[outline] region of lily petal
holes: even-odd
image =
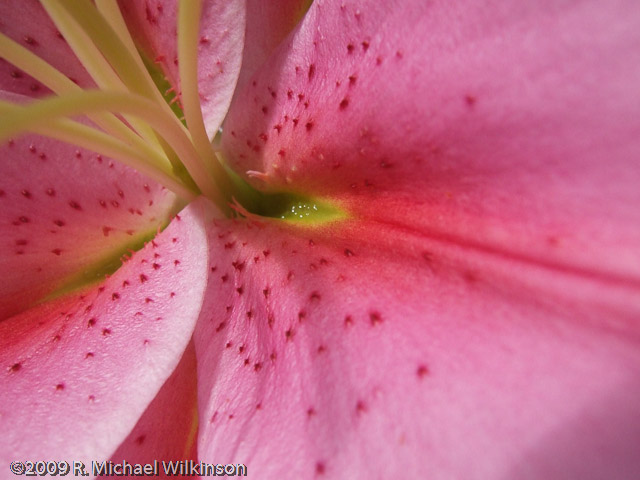
[[[463,5],[440,2],[314,2],[300,26],[236,99],[225,125],[222,146],[237,172],[260,172],[253,184],[265,190],[293,192],[335,202],[347,212],[347,221],[315,228],[221,224],[210,236],[218,284],[198,323],[196,350],[203,368],[199,378],[201,413],[199,454],[205,458],[244,462],[267,477],[324,475],[341,478],[395,478],[407,472],[427,478],[634,478],[640,470],[633,448],[640,440],[638,328],[640,315],[640,232],[638,151],[639,63],[627,61],[640,44],[639,9],[631,2],[581,2],[521,4],[486,2]]]
[[[112,160],[61,142],[33,135],[18,138],[2,147],[2,156],[0,182],[0,218],[3,234],[0,244],[0,265],[6,279],[0,285],[0,318],[5,318],[29,307],[33,302],[58,289],[82,285],[97,280],[111,264],[117,265],[121,256],[140,246],[168,222],[168,215],[176,199],[172,193],[132,170]]]
[[[110,459],[115,463],[121,463],[125,460],[132,464],[151,464],[155,461],[176,461],[189,459],[197,461],[196,443],[197,437],[197,401],[196,378],[196,358],[193,344],[191,341],[185,351],[179,364],[160,390],[127,438]]]
[[[63,36],[57,29],[41,5],[37,0],[8,0],[0,3],[0,28],[5,35],[27,48],[71,79],[78,85],[84,88],[89,88],[95,85],[91,78],[69,47]],[[39,97],[52,94],[50,90],[41,83],[3,59],[0,63],[0,91],[6,91],[32,97]]]
[[[200,37],[198,52],[198,84],[203,116],[208,136],[213,137],[217,131],[227,111],[236,83],[241,64],[245,21],[245,2],[240,0],[208,0],[203,2]],[[130,31],[136,41],[160,67],[179,96],[180,86],[178,67],[176,26],[178,2],[165,2],[158,0],[150,0],[143,2],[119,2],[120,6]]]
[[[408,472],[417,478],[449,479],[524,478],[634,478],[640,474],[640,462],[635,450],[640,440],[640,355],[638,347],[640,306],[636,288],[617,291],[597,280],[562,275],[509,259],[496,260],[398,228],[381,228],[377,222],[351,221],[313,228],[219,221],[210,231],[211,255],[210,284],[195,334],[200,412],[199,456],[204,461],[241,462],[262,478],[399,478]]]
[[[634,1],[598,2],[538,2],[529,4],[487,1],[466,5],[442,1],[393,3],[316,1],[296,31],[236,99],[225,125],[223,147],[236,172],[261,171],[259,180],[248,178],[257,188],[331,198],[357,215],[405,226],[456,243],[624,281],[638,282],[640,275],[640,188],[639,88],[640,62],[632,61],[640,45],[640,10]]]
[[[6,367],[0,378],[0,425],[3,430],[0,463],[29,458],[70,459],[85,461],[107,459],[127,436],[176,366],[189,342],[202,300],[205,284],[207,240],[204,234],[201,206],[196,202],[183,211],[168,227],[113,275],[98,286],[49,302],[0,323],[0,363]]]
[[[267,0],[248,0],[245,39],[243,53],[242,66],[237,88],[239,93],[245,84],[255,72],[271,55],[281,42],[294,28],[308,9],[310,2],[306,0],[290,0],[275,2]]]

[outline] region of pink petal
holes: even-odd
[[[205,124],[209,137],[215,135],[227,111],[236,83],[241,64],[245,21],[245,6],[242,0],[208,0],[203,2],[198,61],[199,90]],[[160,67],[176,90],[180,92],[177,51],[177,2],[165,2],[158,0],[149,0],[144,2],[120,2],[121,9],[134,38]]]
[[[209,234],[211,249],[210,283],[195,335],[198,370],[200,424],[199,459],[206,461],[244,463],[259,478],[373,478],[488,479],[637,478],[640,474],[640,397],[639,300],[637,288],[630,288],[436,240],[399,228],[368,221],[351,221],[313,228],[278,226],[275,221],[263,222],[217,222]]]
[[[109,460],[121,464],[125,460],[131,464],[146,464],[165,461],[176,461],[190,459],[196,461],[197,419],[196,360],[193,344],[191,341],[185,351],[179,364],[160,390],[127,438]],[[164,471],[160,463],[160,471]]]
[[[282,190],[333,199],[355,215],[404,226],[450,243],[621,282],[640,285],[640,161],[640,88],[640,62],[632,61],[640,47],[640,10],[635,2],[536,2],[532,3],[484,1],[462,6],[455,2],[332,2],[315,1],[301,25],[239,95],[225,124],[223,147],[237,172],[262,172],[251,181],[259,188],[275,191]]]
[[[35,0],[8,0],[0,2],[0,29],[3,33],[42,58],[82,87],[89,87],[94,86],[94,82],[72,52],[63,36],[57,29],[39,2]],[[41,83],[3,59],[0,63],[0,90],[16,93],[33,97],[38,97],[51,94],[50,90]]]
[[[0,267],[5,280],[0,283],[0,319],[24,310],[35,301],[55,290],[75,281],[86,283],[97,280],[86,274],[92,271],[98,271],[107,264],[115,262],[131,249],[138,248],[142,241],[154,235],[167,220],[169,211],[176,197],[167,190],[117,162],[54,140],[32,135],[19,138],[2,146],[0,169]]]
[[[202,300],[207,265],[204,260],[207,245],[201,218],[201,204],[192,204],[167,228],[112,276],[98,286],[44,304],[0,323],[0,364],[5,366],[0,378],[0,428],[2,432],[0,463],[4,464],[17,459],[45,459],[90,461],[108,458],[126,437],[177,365],[190,339]]]
[[[255,72],[271,55],[288,33],[290,33],[306,12],[309,4],[308,0],[289,0],[276,2],[268,0],[249,0],[246,11],[246,23],[245,38],[241,70],[237,88],[240,90]]]
[[[262,172],[255,184],[267,190],[302,193],[339,203],[351,217],[343,223],[310,229],[222,225],[212,233],[212,267],[217,269],[196,332],[201,412],[199,456],[243,463],[264,477],[415,478],[636,478],[640,473],[635,447],[640,441],[638,322],[640,315],[640,230],[637,113],[640,102],[638,63],[629,62],[640,42],[638,9],[631,2],[527,5],[486,1],[463,7],[449,2],[404,2],[399,5],[315,1],[300,27],[238,96],[225,125],[223,145],[236,170]]]

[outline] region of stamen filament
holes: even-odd
[[[0,55],[7,61],[42,83],[56,93],[62,93],[81,89],[77,85],[66,76],[26,48],[0,32]]]
[[[69,13],[55,0],[41,0],[41,3],[56,26],[61,33],[76,56],[100,88],[115,91],[125,91],[126,87],[111,66],[103,56],[92,40],[91,36],[80,27]]]
[[[145,77],[146,88],[152,89],[153,97],[148,97],[160,104],[166,103],[161,92],[155,87],[155,83],[144,63],[129,31],[116,0],[95,0],[96,6],[99,12],[126,49],[130,57],[137,66],[137,74]]]
[[[193,143],[200,157],[210,170],[219,190],[230,202],[232,189],[228,176],[216,156],[205,129],[199,96],[198,81],[198,42],[200,27],[200,19],[202,7],[202,0],[181,0],[179,4],[178,23],[178,46],[179,70],[182,94],[182,105],[187,125],[192,136]]]
[[[67,119],[53,120],[47,127],[37,127],[33,129],[35,133],[81,147],[112,158],[117,158],[120,163],[131,167],[172,191],[185,200],[190,201],[196,198],[198,193],[191,190],[168,172],[162,171],[155,164],[150,164],[144,155],[127,145],[99,131]]]
[[[61,33],[76,56],[96,83],[99,88],[116,91],[127,91],[126,86],[94,43],[90,34],[82,29],[57,0],[41,0],[41,3],[56,26]],[[153,132],[144,124],[133,119],[126,119],[146,141],[152,144],[156,142]]]
[[[138,67],[139,72],[147,77],[145,80],[149,84],[156,85],[137,48],[130,33],[117,2],[117,0],[95,0],[95,4],[99,12],[111,27],[128,51],[131,57]],[[181,176],[184,171],[184,167],[176,157],[174,152],[160,139],[158,139],[160,145],[164,150],[169,162],[173,165],[175,174]],[[159,104],[164,104],[165,100],[161,92],[157,88],[153,90],[155,99]],[[174,100],[178,98],[177,95]]]
[[[24,107],[15,107],[16,113],[11,115],[11,122],[0,123],[0,141],[5,140],[18,133],[38,127],[45,126],[51,119],[80,115],[98,111],[125,112],[140,118],[146,122],[163,137],[176,153],[203,194],[211,199],[222,208],[227,209],[226,203],[212,184],[209,173],[200,160],[188,136],[180,129],[176,129],[173,114],[167,115],[165,111],[152,101],[133,94],[127,94],[116,92],[84,91],[77,93],[37,101]]]
[[[68,2],[57,0],[43,0],[65,9],[91,38],[101,53],[111,65],[129,90],[153,101],[165,112],[166,118],[171,120],[175,125],[174,130],[180,129],[188,139],[191,148],[191,134],[174,114],[154,84],[145,67],[140,67],[116,33],[110,25],[91,2]],[[197,170],[202,172],[197,174],[197,183],[203,193],[213,199],[221,196],[213,193],[216,189],[216,184],[207,170],[196,165],[200,161],[197,156],[193,159],[181,159],[191,174]],[[166,153],[171,156],[171,151]]]
[[[154,101],[168,111],[171,111],[153,82],[148,72],[142,63],[138,64],[125,45],[110,25],[91,2],[78,1],[74,2],[66,2],[58,0],[41,0],[54,3],[68,12],[85,32],[91,32],[91,39],[110,64],[129,90],[142,96]]]
[[[82,89],[61,72],[21,45],[0,32],[0,54],[8,61],[42,83],[56,93],[60,95],[65,93],[82,91]],[[148,155],[157,159],[164,155],[160,148],[155,148],[144,141],[115,115],[108,114],[93,114],[88,117],[109,133],[141,150],[145,151]]]
[[[138,64],[139,69],[148,73],[138,53],[137,49],[126,24],[116,0],[95,0],[95,4],[98,10],[120,39],[129,52],[134,61]]]

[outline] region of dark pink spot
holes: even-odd
[[[232,262],[232,266],[238,271],[242,271],[243,270],[245,266],[245,262],[234,261],[236,262]]]
[[[428,375],[429,374],[429,370],[427,366],[425,365],[419,365],[417,368],[416,373],[418,377],[418,378],[422,378]]]

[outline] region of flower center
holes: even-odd
[[[52,20],[95,83],[97,89],[83,90],[69,78],[26,48],[0,33],[0,55],[51,89],[57,95],[27,103],[0,101],[0,115],[11,120],[0,124],[0,142],[22,133],[32,132],[76,145],[116,159],[148,176],[174,192],[187,202],[201,194],[207,197],[225,214],[260,215],[288,220],[323,221],[341,216],[338,210],[326,204],[290,194],[269,195],[260,193],[223,166],[221,160],[206,132],[198,91],[197,66],[201,0],[180,0],[178,14],[178,61],[181,91],[177,97],[160,71],[140,53],[132,38],[116,1],[70,2],[59,0],[42,0],[42,4]],[[85,116],[89,121],[74,120],[79,116]],[[161,91],[170,91],[167,98]]]

